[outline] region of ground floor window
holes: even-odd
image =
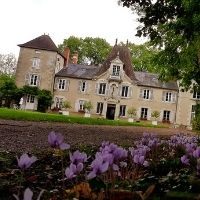
[[[97,108],[96,113],[98,114],[102,114],[103,110],[103,103],[101,102],[97,102]]]
[[[147,120],[148,112],[148,108],[141,108],[141,119],[143,119]]]
[[[119,117],[120,116],[125,116],[126,114],[126,105],[120,105]]]
[[[31,95],[27,95],[27,101],[26,99],[27,103],[34,103],[35,97],[36,96]]]
[[[163,113],[163,121],[168,122],[170,121],[170,111],[164,110]]]
[[[84,109],[84,102],[86,101],[82,100],[79,100],[79,110],[83,111]]]
[[[60,98],[56,97],[55,100],[55,107],[61,109],[62,107],[63,102],[63,98]]]

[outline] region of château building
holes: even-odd
[[[90,114],[98,114],[109,119],[128,118],[128,109],[132,107],[136,108],[137,112],[137,120],[152,120],[151,113],[154,111],[160,111],[160,116],[158,120],[179,125],[191,126],[191,121],[195,114],[194,109],[197,100],[200,99],[200,94],[180,91],[177,82],[173,81],[166,82],[162,82],[158,79],[158,75],[150,73],[134,71],[134,67],[132,65],[130,52],[127,46],[115,44],[107,58],[102,65],[89,65],[77,64],[78,58],[78,53],[71,56],[68,47],[62,54],[52,40],[48,35],[43,35],[25,43],[18,45],[20,49],[16,73],[16,85],[21,88],[25,85],[34,86],[51,91],[53,95],[53,103],[52,108],[61,108],[64,101],[69,100],[72,106],[71,111],[75,112],[79,112],[84,110],[83,106],[85,101],[91,101],[93,108]],[[25,96],[23,103],[25,109],[37,110],[37,98],[30,94]]]

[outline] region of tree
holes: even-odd
[[[11,75],[13,75],[15,73],[16,67],[17,62],[16,59],[15,55],[10,53],[11,54],[0,54],[0,74]]]
[[[175,79],[179,79],[181,81],[181,85],[186,89],[189,89],[193,81],[200,85],[200,0],[118,0],[123,6],[130,7],[134,12],[138,14],[138,20],[140,24],[137,31],[137,36],[149,37],[151,44],[155,46],[161,50],[154,56],[154,61],[158,67],[157,69],[159,70],[160,76],[163,80]]]
[[[106,43],[106,40],[99,38],[86,37],[85,39],[72,36],[71,35],[68,39],[64,39],[63,44],[61,44],[60,43],[59,48],[62,52],[66,46],[67,47],[70,49],[71,54],[73,54],[76,52],[78,52],[78,63],[83,64],[99,64],[103,62],[111,49],[111,47],[107,41]]]
[[[140,45],[132,44],[134,43],[129,43],[129,45],[128,45],[130,49],[132,58],[132,62],[135,71],[141,71],[154,72],[156,71],[154,62],[153,61],[154,56],[155,56],[158,51],[154,48],[151,47],[149,43],[145,43]]]

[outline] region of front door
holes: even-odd
[[[114,104],[108,104],[107,107],[106,118],[109,119],[114,120],[115,114],[116,105]]]

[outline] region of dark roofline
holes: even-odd
[[[77,79],[89,80],[93,80],[94,78],[95,77],[91,78],[86,78],[88,77],[82,78],[70,75],[59,75],[55,74],[55,77],[65,77]]]

